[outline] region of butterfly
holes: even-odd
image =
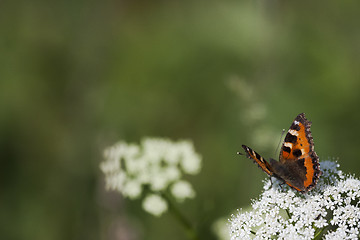
[[[242,146],[246,153],[246,156],[254,161],[266,173],[271,177],[275,177],[292,188],[300,192],[306,193],[315,187],[319,178],[323,174],[320,170],[319,158],[314,150],[314,144],[312,135],[310,130],[311,122],[307,120],[303,112],[296,117],[286,135],[280,151],[279,162],[271,158],[267,161],[257,153],[247,146],[242,144]]]

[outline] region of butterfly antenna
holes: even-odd
[[[275,156],[277,152],[281,143],[281,141],[285,132],[285,129],[283,129],[282,132],[278,145],[276,149],[275,154]]]

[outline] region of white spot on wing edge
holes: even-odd
[[[291,129],[288,131],[291,135],[298,136],[298,131]]]
[[[287,147],[292,148],[293,144],[289,142],[284,142],[284,146]]]
[[[295,120],[294,123],[295,125],[299,125],[300,122]]]

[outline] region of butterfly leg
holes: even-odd
[[[283,188],[283,185],[286,183],[283,182],[279,184],[279,186],[283,192],[284,189]]]
[[[281,180],[281,183],[279,185],[282,191],[284,190],[283,187],[286,183],[284,180]]]

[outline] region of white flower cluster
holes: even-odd
[[[311,191],[305,194],[299,193],[284,186],[282,191],[276,186],[271,187],[270,181],[266,181],[265,189],[260,198],[252,203],[252,211],[244,212],[239,209],[237,214],[233,214],[230,220],[230,236],[232,240],[259,239],[287,239],[291,240],[312,239],[322,237],[322,239],[359,239],[360,235],[360,180],[351,176],[347,176],[337,169],[340,165],[331,161],[325,161],[320,163],[323,174],[315,188]]]
[[[124,142],[120,142],[108,148],[104,152],[105,160],[99,165],[105,175],[106,185],[107,189],[119,191],[124,196],[131,199],[136,199],[141,197],[144,189],[149,189],[143,194],[148,194],[143,201],[143,209],[154,215],[159,216],[167,210],[167,202],[160,196],[163,192],[169,189],[171,194],[176,200],[181,201],[187,198],[194,198],[195,192],[190,183],[181,179],[183,174],[197,174],[201,168],[201,156],[195,152],[192,142],[183,140],[184,141],[173,142],[167,139],[157,138],[144,138],[140,145],[130,144]]]

